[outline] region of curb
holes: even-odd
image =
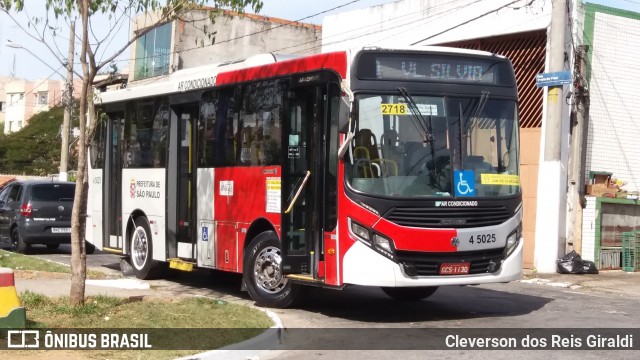
[[[219,349],[209,351],[180,358],[175,360],[216,360],[220,359],[229,360],[244,360],[256,358],[261,354],[269,349],[274,349],[281,343],[284,327],[279,317],[274,313],[266,309],[258,308],[261,311],[265,312],[274,322],[273,326],[254,338],[248,339],[239,343],[228,345]]]
[[[21,306],[20,301],[15,286],[15,279],[13,269],[7,268],[0,268],[0,328],[26,328],[26,312],[25,308]]]

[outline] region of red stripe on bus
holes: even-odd
[[[302,58],[289,60],[261,66],[221,73],[216,76],[216,85],[221,85],[241,82],[259,79],[263,79],[292,74],[309,72],[314,70],[329,69],[336,71],[340,75],[342,79],[346,78],[347,60],[345,52],[336,52],[332,53],[322,54]]]

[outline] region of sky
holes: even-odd
[[[32,80],[47,78],[56,79],[64,79],[66,72],[60,60],[68,56],[69,26],[63,21],[57,23],[58,31],[55,38],[48,38],[49,48],[25,34],[30,30],[25,25],[22,29],[4,13],[0,13],[0,76],[9,76],[14,73],[16,77]],[[395,0],[263,0],[264,5],[261,11],[260,15],[312,23],[321,25],[324,16],[336,13],[393,2]],[[101,55],[111,55],[126,42],[129,30],[127,21],[124,26],[115,29],[109,39],[105,44],[109,44]],[[44,4],[45,0],[27,0],[26,5],[26,13],[13,14],[23,25],[28,18],[45,16]],[[640,12],[640,0],[587,0],[587,2],[596,3],[617,8]],[[107,18],[103,16],[94,28],[97,34],[101,36],[107,36],[107,30],[113,28]],[[129,56],[128,49],[118,59],[119,69],[126,68],[126,60]],[[6,46],[8,40],[23,47],[17,49]],[[76,31],[80,31],[80,22],[77,20]],[[81,73],[80,66],[76,65],[77,71]],[[76,44],[76,53],[80,46]]]

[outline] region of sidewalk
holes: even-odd
[[[18,293],[29,291],[39,293],[51,297],[69,296],[71,285],[71,275],[69,274],[40,272],[36,271],[25,271],[15,270],[15,286]],[[115,279],[95,280],[87,279],[85,283],[85,296],[91,296],[101,295],[119,297],[147,296],[156,293],[146,282],[134,279],[123,278],[121,279]]]
[[[524,269],[522,283],[526,283],[543,285],[566,288],[577,290],[623,295],[631,295],[640,296],[640,272],[625,272],[621,270],[603,270],[598,274],[584,274],[580,275],[574,274],[560,274],[556,273],[542,274],[533,272],[535,271]]]

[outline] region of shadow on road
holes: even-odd
[[[460,320],[467,319],[493,317],[518,316],[530,313],[540,309],[550,302],[551,298],[514,293],[507,290],[509,285],[501,284],[505,291],[489,289],[475,286],[450,286],[440,287],[435,294],[425,300],[410,302],[402,302],[394,300],[388,297],[378,288],[361,287],[352,286],[340,292],[321,289],[312,289],[307,296],[307,300],[304,304],[304,310],[320,313],[326,316],[341,318],[348,320],[366,322],[402,323],[424,321]]]
[[[496,317],[513,317],[528,314],[540,309],[550,302],[552,298],[515,293],[513,285],[505,284],[495,284],[490,286],[456,286],[442,287],[428,299],[414,302],[398,302],[388,297],[378,288],[350,286],[342,290],[335,290],[310,287],[306,289],[306,296],[298,306],[299,310],[315,313],[334,318],[370,323],[404,324],[414,322],[473,319]],[[149,281],[151,287],[161,292],[162,296],[209,296],[228,300],[238,299],[251,300],[247,292],[240,291],[241,274],[202,269],[191,272],[169,270],[164,279]],[[120,271],[119,257],[107,253],[95,252],[106,256],[94,257],[101,262],[96,267]],[[64,244],[60,249],[52,250],[42,246],[33,247],[32,254],[59,254],[63,256],[70,253],[70,247]],[[88,261],[95,255],[89,255]]]
[[[353,286],[340,290],[308,288],[304,300],[296,307],[300,310],[317,313],[334,318],[342,318],[346,320],[367,322],[402,323],[421,321],[435,321],[493,317],[517,316],[534,312],[549,303],[553,299],[510,292],[508,283],[491,286],[505,288],[498,290],[474,286],[458,286],[442,287],[428,299],[414,302],[399,302],[390,298],[377,288]],[[231,296],[249,300],[248,293],[240,291],[241,275],[215,271],[200,270],[189,273],[173,271],[167,279],[153,282],[152,286],[166,293],[178,295],[200,295],[204,293],[213,296]]]

